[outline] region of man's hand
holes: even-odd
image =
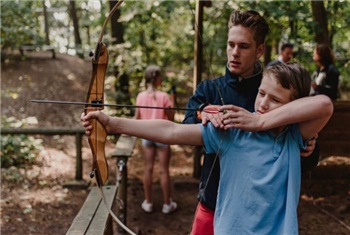
[[[316,134],[316,136],[308,141],[307,143],[307,147],[303,150],[300,152],[300,156],[303,157],[309,157],[315,149],[316,141],[317,137],[318,139],[318,134]]]
[[[224,126],[223,129],[237,128],[248,131],[252,131],[255,132],[260,130],[261,125],[259,121],[259,115],[252,113],[245,109],[237,106],[231,105],[225,105],[220,107],[221,111],[225,110],[227,112],[220,118],[222,118],[222,122]]]
[[[201,113],[201,115],[202,125],[206,125],[209,121],[216,127],[218,128],[219,127],[223,128],[224,126],[222,122],[223,119],[222,118],[223,114],[224,113],[219,111],[221,106],[217,105],[208,105],[210,106],[206,106]]]
[[[95,120],[99,121],[106,129],[108,133],[108,128],[109,116],[108,116],[102,112],[98,111],[94,111],[92,112],[87,113],[89,114],[82,113],[81,117],[82,125],[86,129],[85,133],[89,136],[91,133],[92,128],[93,130],[92,124],[91,124],[93,120]]]

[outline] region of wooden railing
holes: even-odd
[[[350,101],[336,101],[334,104],[334,112],[331,118],[327,124],[324,128],[319,134],[319,138],[318,139],[320,147],[320,158],[324,158],[330,156],[350,156]]]
[[[20,54],[23,56],[25,51],[31,51],[29,52],[36,51],[48,51],[52,53],[52,58],[55,59],[56,57],[56,55],[55,48],[49,45],[38,46],[32,45],[23,45],[19,47]]]
[[[116,211],[116,215],[124,225],[128,224],[127,223],[127,164],[128,158],[132,155],[134,147],[136,143],[136,137],[121,135],[116,144],[116,149],[111,156],[116,158],[117,170],[117,182],[116,186],[104,186],[104,190],[106,195],[106,200],[109,208]],[[72,223],[66,235],[84,234],[101,235],[110,234],[114,234],[113,232],[112,219],[104,203],[102,203],[101,198],[98,192],[97,187],[93,187],[79,212]],[[119,231],[123,232],[122,228],[118,226]]]
[[[111,156],[116,158],[117,170],[117,179],[118,187],[114,186],[105,186],[104,188],[109,206],[113,209],[113,205],[117,204],[116,213],[117,217],[126,225],[127,213],[127,162],[129,157],[131,156],[136,143],[137,138],[129,136],[123,135],[118,138],[116,145],[116,149]],[[83,206],[73,222],[67,234],[113,234],[112,220],[104,204],[103,204],[95,186],[91,191]],[[86,133],[84,128],[58,128],[32,128],[28,129],[10,128],[1,128],[1,135],[17,135],[21,134],[30,135],[75,135],[76,151],[76,174],[75,178],[78,182],[82,180],[82,136]],[[118,203],[116,203],[116,196],[118,199]]]
[[[1,135],[16,135],[20,134],[31,135],[75,135],[76,155],[76,163],[75,180],[80,181],[83,179],[82,176],[83,167],[82,158],[82,137],[85,133],[85,129],[83,128],[64,128],[58,127],[56,128],[30,128],[26,129],[22,128],[1,128]]]

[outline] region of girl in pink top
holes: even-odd
[[[170,180],[169,172],[170,154],[170,146],[142,139],[142,144],[143,154],[145,161],[143,184],[144,189],[145,199],[141,206],[144,211],[149,213],[153,211],[152,192],[152,180],[155,158],[158,153],[159,157],[160,167],[160,177],[164,203],[163,206],[162,211],[165,215],[172,212],[177,209],[177,204],[171,199]],[[173,102],[170,98],[167,93],[158,90],[157,88],[161,86],[162,81],[162,77],[158,66],[151,65],[145,70],[146,90],[139,93],[136,100],[136,106],[143,106],[173,107]],[[136,119],[164,119],[173,121],[174,117],[174,110],[150,109],[144,109],[140,108],[136,109],[135,116]]]

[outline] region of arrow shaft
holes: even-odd
[[[171,110],[190,111],[197,111],[197,109],[185,108],[166,107],[150,106],[143,106],[120,104],[98,104],[83,102],[62,101],[51,100],[31,100],[31,102],[36,103],[56,104],[65,105],[71,105],[88,106],[97,107],[102,106],[120,108],[139,108],[154,109]]]

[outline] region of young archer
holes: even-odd
[[[255,113],[251,113],[241,108],[231,105],[224,106],[220,108],[229,112],[221,112],[216,122],[211,122],[206,125],[198,124],[179,124],[164,120],[134,120],[107,116],[101,112],[91,112],[81,118],[88,136],[92,128],[89,121],[97,118],[110,134],[116,133],[131,135],[167,144],[194,145],[204,145],[206,153],[217,153],[220,158],[220,178],[214,222],[214,231],[215,235],[238,234],[298,234],[297,208],[300,189],[300,150],[304,149],[308,140],[314,137],[326,124],[333,112],[333,105],[331,100],[324,95],[308,97],[311,81],[309,74],[305,69],[296,64],[280,64],[266,69],[255,101]]]

